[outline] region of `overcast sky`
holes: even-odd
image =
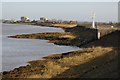
[[[94,11],[96,15],[96,21],[107,22],[111,21],[116,22],[118,21],[118,3],[116,2],[3,2],[2,5],[2,10],[3,16],[2,14],[3,19],[20,19],[21,16],[27,16],[31,18],[32,19],[39,19],[41,17],[46,17],[50,19],[56,19],[69,20],[86,21],[91,21],[91,16]]]

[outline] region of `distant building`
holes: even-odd
[[[21,18],[21,22],[29,22],[30,21],[29,17],[22,16]]]
[[[47,18],[41,17],[40,20],[43,21],[48,21],[48,19]]]

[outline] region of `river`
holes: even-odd
[[[35,39],[22,39],[8,38],[7,36],[15,35],[20,34],[38,33],[45,32],[63,32],[65,31],[60,28],[47,27],[35,26],[29,25],[13,24],[2,24],[2,71],[7,71],[11,70],[20,66],[22,66],[26,65],[28,61],[41,59],[44,55],[45,56],[52,54],[56,54],[66,52],[77,50],[79,49],[78,47],[64,46],[55,45],[52,43],[46,43],[48,42],[47,40]]]

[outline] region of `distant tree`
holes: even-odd
[[[34,20],[30,22],[35,23],[38,21]]]
[[[110,20],[109,25],[113,25],[113,21],[112,23]]]

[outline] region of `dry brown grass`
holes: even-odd
[[[109,63],[116,58],[117,54],[115,50],[113,50],[115,49],[111,47],[107,48],[98,47],[94,48],[84,48],[78,51],[77,50],[77,54],[75,51],[71,52],[72,55],[70,56],[64,57],[58,60],[42,60],[44,61],[40,60],[28,62],[31,64],[30,66],[16,69],[17,71],[17,72],[14,70],[9,73],[5,74],[4,77],[8,77],[12,76],[12,78],[17,78],[15,77],[20,78],[58,78],[58,77],[60,78],[65,77],[63,78],[67,77],[72,78],[77,78],[81,77],[87,73],[92,71],[93,70],[98,68],[103,65],[107,65],[105,64]],[[81,53],[82,52],[84,53]]]
[[[70,65],[74,66],[75,65],[82,64],[86,62],[88,62],[93,59],[102,55],[104,55],[104,54],[109,52],[112,51],[112,48],[104,48],[98,47],[94,49],[91,49],[94,51],[89,53],[84,53],[79,56],[77,55],[70,57],[64,58],[59,60],[60,63],[67,64],[67,66]],[[82,49],[84,50],[88,50],[92,48],[86,48],[88,49]]]
[[[93,50],[93,52],[88,53],[84,53],[78,56],[79,55],[75,55],[70,57],[66,57],[62,58],[57,61],[50,61],[46,62],[45,67],[44,71],[43,69],[44,74],[42,75],[39,74],[35,75],[28,76],[31,78],[51,78],[55,76],[59,77],[73,77],[78,74],[79,76],[81,72],[81,74],[82,74],[87,71],[88,71],[92,68],[97,66],[97,65],[94,61],[94,59],[96,59],[98,57],[103,56],[107,54],[109,55],[110,54],[112,55],[107,58],[106,56],[106,60],[105,59],[105,58],[102,60],[101,61],[105,60],[106,61],[108,58],[111,59],[113,59],[110,57],[113,57],[114,53],[108,53],[114,50],[112,49],[114,48],[104,48],[98,47],[96,48],[84,48],[81,50],[86,51]],[[88,63],[88,64],[86,64],[84,67],[82,66],[83,71],[82,69],[80,72],[79,68],[81,68],[81,67],[74,69],[70,70],[70,73],[65,73],[63,72],[65,72],[71,68],[72,67],[76,66],[80,65],[79,66],[84,64],[86,63]],[[93,60],[93,64],[94,63],[96,64],[91,65],[91,63],[90,65],[89,62]],[[61,75],[63,76],[60,75],[64,73],[66,75],[65,76]],[[99,62],[102,66],[101,62],[98,61],[98,64]],[[88,68],[88,69],[85,68],[89,67]],[[60,76],[58,76],[59,74]]]

